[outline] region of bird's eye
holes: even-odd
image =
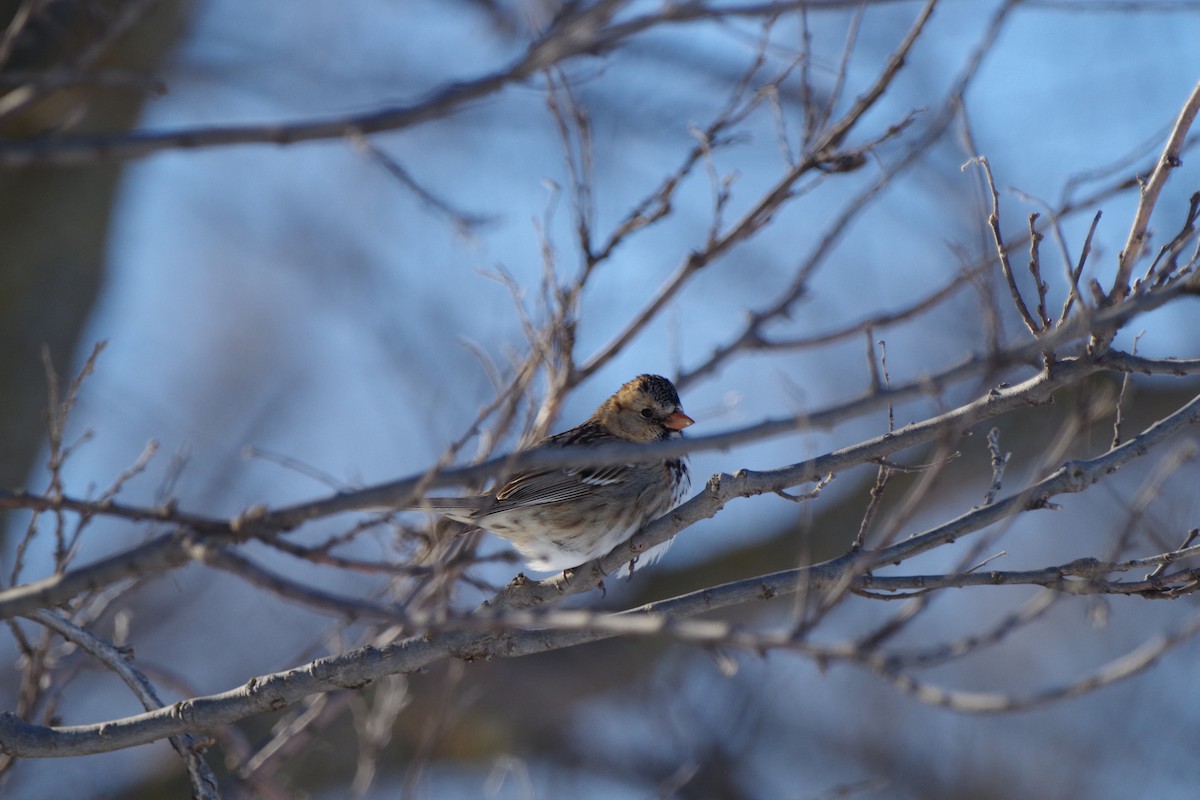
[[[651,408],[647,407],[640,411],[641,416],[646,419],[651,419],[653,416],[653,412]]]

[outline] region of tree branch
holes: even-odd
[[[148,711],[161,708],[163,704],[153,686],[143,673],[137,669],[128,653],[77,625],[62,615],[43,609],[30,614],[29,618],[56,632],[66,640],[79,646],[119,676]],[[216,777],[201,754],[201,744],[190,734],[185,733],[168,737],[172,746],[185,762],[191,782],[194,800],[219,800],[220,796]]]
[[[1107,299],[1110,304],[1120,301],[1128,295],[1133,268],[1144,247],[1149,221],[1159,195],[1171,171],[1182,164],[1181,155],[1189,130],[1200,108],[1200,82],[1198,82],[1181,109],[1153,172],[1141,190],[1139,202],[1126,243],[1119,256],[1117,273]]]

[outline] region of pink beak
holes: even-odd
[[[693,424],[694,420],[681,411],[677,411],[672,414],[663,422],[663,426],[671,430],[681,430]]]

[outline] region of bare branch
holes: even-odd
[[[774,436],[786,431],[820,428],[890,403],[920,396],[996,365],[996,359],[972,360],[934,376],[809,414],[766,422],[731,432],[650,446],[606,446],[581,455],[568,450],[535,452],[497,457],[476,465],[420,475],[269,512],[262,508],[219,526],[196,527],[208,542],[239,541],[253,535],[288,530],[309,520],[357,509],[412,505],[423,491],[436,486],[461,485],[520,468],[618,463],[629,460],[727,447]],[[879,459],[1013,409],[1044,400],[1052,391],[1103,369],[1135,370],[1148,373],[1189,374],[1200,372],[1200,360],[1143,359],[1112,353],[1097,358],[1056,361],[1053,370],[1014,386],[997,389],[969,404],[891,433],[791,467],[764,472],[740,471],[737,476],[714,476],[707,490],[630,541],[630,549],[605,560],[605,569],[587,564],[589,580],[573,579],[568,591],[586,591],[598,585],[602,576],[655,544],[664,542],[688,524],[714,515],[732,498],[771,492],[822,479],[854,465]],[[0,592],[0,619],[60,603],[81,592],[125,579],[183,566],[197,555],[187,530],[178,530],[80,569]],[[56,500],[0,493],[0,507],[54,507]],[[543,581],[533,605],[560,595],[563,589]],[[1063,333],[1061,327],[1024,346],[1033,351]],[[1171,288],[1128,301],[1153,305]],[[1119,306],[1096,315],[1099,320],[1126,310]],[[668,529],[663,520],[675,520]]]
[[[861,659],[858,648],[824,649],[802,645],[793,637],[743,633],[724,621],[686,619],[702,612],[745,601],[770,599],[805,585],[811,591],[826,588],[841,580],[847,569],[858,570],[856,553],[832,561],[705,590],[613,615],[599,615],[585,611],[557,611],[546,614],[521,613],[508,610],[464,620],[471,628],[417,636],[379,647],[367,647],[318,660],[293,669],[252,679],[245,686],[99,725],[48,728],[27,723],[8,713],[0,715],[0,752],[21,757],[41,757],[97,753],[134,746],[191,730],[207,730],[251,715],[284,707],[312,694],[342,688],[357,688],[384,675],[415,671],[444,658],[516,657],[620,635],[665,635],[696,643],[711,642],[751,648],[787,647],[829,658]],[[1055,569],[1053,573],[994,578],[1005,573],[966,574],[942,577],[883,578],[859,574],[854,579],[861,588],[927,587],[945,579],[947,586],[1045,582],[1055,588],[1096,585],[1095,579],[1074,584],[1065,581],[1068,575],[1095,575],[1099,570],[1134,569],[1149,563],[1165,563],[1166,556],[1107,566],[1088,558]],[[1066,697],[1125,678],[1144,667],[1172,645],[1200,630],[1200,617],[1179,631],[1135,652],[1137,656],[1102,669],[1096,678],[1073,684]],[[899,545],[872,554],[873,563],[889,560]],[[964,710],[1002,710],[990,701],[986,708],[968,702]],[[871,657],[878,668],[890,668],[882,657]],[[1200,547],[1191,547],[1183,556],[1200,557]],[[482,634],[472,629],[480,624],[491,628]],[[1045,692],[1040,703],[1059,695]]]
[[[1143,358],[1138,333],[1128,353],[1108,348],[1142,326],[1162,346],[1157,322],[1200,291],[1200,191],[1152,259],[1147,256],[1149,221],[1171,168],[1200,137],[1188,137],[1200,109],[1200,83],[1173,125],[1143,190],[1115,282],[1107,291],[1087,268],[1100,221],[1098,202],[1139,185],[1129,174],[1148,164],[1152,147],[1090,180],[1090,194],[1039,212],[1002,237],[998,190],[987,159],[978,158],[989,191],[991,245],[972,253],[950,233],[951,257],[944,273],[877,311],[852,291],[827,297],[834,267],[867,212],[914,167],[939,169],[954,121],[963,120],[971,156],[966,94],[1013,12],[1030,0],[1001,0],[982,20],[969,55],[918,101],[893,97],[938,4],[931,0],[893,14],[908,15],[907,27],[874,64],[858,63],[871,0],[684,0],[643,6],[625,0],[559,3],[558,12],[522,51],[458,83],[437,83],[428,97],[367,112],[262,124],[0,141],[0,165],[82,163],[233,143],[277,143],[342,139],[378,162],[425,203],[466,231],[481,223],[420,183],[371,141],[375,131],[396,131],[458,113],[482,99],[529,89],[545,98],[567,162],[535,223],[541,280],[526,285],[497,265],[494,277],[513,297],[518,346],[470,343],[494,394],[428,469],[364,489],[329,481],[328,494],[270,507],[268,498],[234,517],[182,511],[172,498],[177,461],[144,507],[122,498],[152,461],[153,445],[111,481],[69,487],[63,466],[87,438],[66,424],[96,354],[69,385],[47,361],[49,480],[41,491],[0,491],[0,511],[17,510],[26,530],[0,592],[0,619],[6,620],[18,659],[11,712],[0,715],[0,776],[21,758],[64,757],[118,750],[168,738],[185,759],[197,796],[216,797],[216,782],[200,755],[208,732],[229,754],[229,777],[271,800],[288,796],[291,762],[320,736],[348,734],[358,760],[344,760],[350,794],[367,797],[388,766],[384,751],[398,716],[405,708],[422,715],[420,734],[402,744],[413,756],[403,791],[419,794],[425,769],[469,702],[467,661],[528,656],[616,637],[668,639],[712,654],[722,674],[732,675],[743,655],[779,651],[821,666],[840,662],[875,674],[923,703],[992,714],[1075,696],[1140,673],[1171,647],[1200,633],[1199,617],[1080,678],[1037,689],[1046,681],[1023,674],[1011,694],[936,686],[921,671],[1012,644],[1052,608],[1082,606],[1098,623],[1107,607],[1200,595],[1200,535],[1177,520],[1169,493],[1188,485],[1200,396],[1160,395],[1174,410],[1136,407],[1140,375],[1200,376],[1200,358]],[[457,522],[430,522],[420,510],[435,489],[454,486],[467,494],[503,480],[518,470],[595,468],[733,448],[792,436],[801,444],[756,470],[726,464],[689,498],[604,555],[544,581],[520,575],[498,586],[518,557]],[[733,413],[735,392],[708,414],[699,404],[712,401],[703,391],[686,404],[700,422],[686,438],[596,447],[526,449],[552,429],[572,392],[584,380],[633,357],[639,337],[666,328],[668,360],[683,390],[740,359],[739,371],[764,355],[795,363],[797,350],[837,344],[827,356],[846,364],[847,338],[865,336],[866,387],[788,404],[771,419],[741,413],[721,431],[718,413]],[[192,564],[245,583],[237,588],[330,617],[293,651],[272,661],[295,666],[207,695],[159,667],[132,663],[131,612],[120,605],[173,569]],[[694,105],[700,123],[666,123],[676,139],[686,130],[675,156],[655,150],[655,161],[636,161],[666,174],[652,179],[624,207],[591,136],[611,132],[606,82],[622,79],[621,55],[672,25],[712,28],[744,49],[738,57],[707,66],[722,86]],[[700,520],[738,517],[741,499],[802,502],[799,542],[783,562],[703,584],[697,590],[615,613],[611,594],[575,599]],[[819,218],[816,236],[777,231],[797,243],[777,285],[757,284],[744,321],[697,338],[711,350],[689,365],[673,342],[695,320],[673,308],[686,292],[712,289],[701,273],[750,246],[771,246],[770,230],[810,198]],[[1031,559],[1026,537],[1056,533],[1072,520],[1047,519],[1059,497],[1086,492],[1119,504],[1122,516],[1078,543],[1083,552]],[[97,663],[121,675],[145,710],[121,719],[86,720],[74,707],[75,678]],[[979,291],[980,320],[966,319],[967,337],[981,345],[944,341],[958,356],[923,364],[900,323],[938,323],[966,289]],[[623,306],[604,303],[618,276],[601,274],[623,245],[653,248],[677,231],[694,231],[692,244],[638,251],[668,253],[658,285],[630,282]],[[80,67],[0,76],[0,118],[73,81],[121,82]],[[932,620],[939,598],[996,594],[1000,612],[931,639],[914,624]],[[1029,456],[1012,464],[1001,444],[1002,415],[1014,426],[1048,419],[1046,406],[1069,399],[1050,434],[1012,449]],[[853,486],[820,525],[846,528],[842,502],[859,496],[861,517],[848,530],[809,531],[832,481],[866,480]],[[122,529],[116,553],[80,565],[82,533],[103,516]],[[663,796],[707,775],[694,764],[642,767]],[[13,53],[35,10],[49,7],[29,0],[0,36],[0,66]],[[1047,223],[1062,259],[1064,299],[1053,295],[1041,263]],[[1025,330],[1004,331],[991,261],[996,258]],[[232,723],[285,709],[271,732],[254,741]],[[1077,260],[1063,233],[1067,219],[1084,211],[1091,218]],[[430,670],[444,677],[439,693],[408,694],[406,675]],[[839,9],[846,43],[829,39],[818,9]],[[288,560],[300,560],[304,573],[337,574],[336,590],[320,579],[297,581]],[[835,638],[832,616],[862,610],[850,632]],[[1011,255],[1027,247],[1030,285],[1013,270]],[[709,217],[683,216],[710,185]],[[150,681],[188,699],[164,708]],[[957,475],[960,453],[976,451],[969,475]],[[962,442],[992,426],[983,451]],[[113,623],[111,643],[87,629]],[[493,18],[509,18],[490,0],[480,3]],[[1116,411],[1108,447],[1097,441]],[[843,542],[836,550],[817,549],[815,539]],[[620,314],[600,320],[591,312],[614,307]],[[759,377],[735,380],[748,394]],[[863,135],[864,119],[885,121]],[[812,300],[813,321],[797,319]]]
[[[576,568],[569,581],[558,578],[510,586],[488,604],[491,608],[502,609],[531,607],[590,589],[632,556],[667,540],[691,523],[713,516],[731,499],[771,491],[773,486],[795,484],[841,470],[848,461],[861,463],[861,455],[876,454],[892,440],[924,426],[907,426],[892,436],[885,436],[783,469],[763,472],[740,471],[735,475],[722,474],[711,477],[705,490],[664,517],[654,521],[622,547],[607,556]],[[977,508],[942,525],[879,550],[852,552],[827,564],[830,571],[840,570],[848,559],[862,571],[900,562],[1024,511],[1045,508],[1055,494],[1080,492],[1188,425],[1200,422],[1200,397],[1196,398],[1140,435],[1094,459],[1070,462],[1043,480],[1001,500]],[[721,587],[730,592],[729,603],[742,602],[758,595],[765,579],[754,579]],[[784,592],[799,573],[794,569],[772,575],[771,596]],[[705,607],[714,608],[729,604],[706,591]],[[943,424],[976,404],[971,404],[942,416]]]
[[[79,646],[119,676],[133,692],[147,711],[163,708],[163,704],[152,685],[142,672],[135,667],[129,654],[78,626],[62,615],[46,610],[41,610],[31,614],[29,618],[56,632],[65,639]],[[201,754],[204,745],[187,732],[168,737],[172,746],[184,760],[191,780],[193,796],[197,800],[217,800],[220,796],[216,778]]]
[[[50,73],[34,77],[0,97],[0,123],[8,121],[17,114],[44,98],[46,94],[61,86],[63,75],[78,75],[95,63],[109,50],[114,43],[150,12],[160,0],[131,0],[107,21],[103,32],[57,69]],[[7,60],[20,29],[22,14],[17,14],[0,47],[0,64]]]
[[[1086,310],[1086,305],[1080,292],[1079,281],[1091,249],[1092,240],[1103,212],[1097,211],[1093,218],[1083,245],[1078,261],[1073,270],[1068,268],[1068,279],[1071,289],[1070,293],[1064,303],[1057,324],[1062,325],[1067,318],[1073,305],[1077,302],[1082,310]]]
[[[1200,108],[1200,82],[1198,82],[1182,107],[1153,172],[1142,188],[1139,202],[1126,243],[1119,257],[1117,273],[1111,289],[1106,298],[1108,303],[1115,303],[1126,297],[1130,290],[1130,282],[1133,269],[1143,249],[1150,218],[1160,193],[1172,169],[1181,165],[1182,149],[1191,126]]]
[[[880,668],[876,671],[900,690],[925,703],[968,713],[998,713],[1022,710],[1081,695],[1126,679],[1150,667],[1166,652],[1200,632],[1200,617],[1196,617],[1172,633],[1152,638],[1137,648],[1088,675],[1067,684],[1023,696],[945,689],[919,681],[906,674],[896,674]]]
[[[992,211],[987,219],[992,233],[1003,275],[1009,288],[1013,303],[1029,331],[1035,335],[1042,329],[1030,313],[1017,285],[1000,228],[999,219],[999,196],[987,158],[981,155],[972,159],[970,163],[976,163],[980,165],[985,174],[992,201]],[[1037,239],[1031,239],[1032,248]]]
[[[413,104],[387,107],[361,114],[273,125],[238,125],[72,137],[41,138],[0,144],[0,166],[15,167],[36,163],[77,164],[106,158],[131,159],[170,149],[193,149],[251,143],[285,145],[317,140],[359,137],[379,132],[399,130],[452,114],[470,103],[496,93],[510,85],[524,81],[560,61],[615,45],[617,41],[612,31],[604,25],[609,17],[629,0],[602,0],[574,14],[567,14],[541,38],[531,43],[526,52],[505,68],[473,79],[449,84]]]
[[[696,273],[736,245],[747,239],[770,221],[781,206],[792,197],[794,184],[802,177],[839,157],[834,151],[895,78],[933,11],[937,0],[929,0],[871,87],[861,95],[843,117],[820,135],[810,151],[780,178],[748,212],[725,232],[710,240],[703,250],[690,253],[647,304],[616,337],[579,367],[579,380],[586,378],[614,357],[644,328]],[[905,121],[888,132],[884,138],[890,137],[907,125]]]
[[[75,164],[104,159],[132,159],[171,149],[194,149],[242,144],[288,145],[303,142],[345,138],[399,130],[453,114],[467,105],[522,82],[552,66],[572,58],[611,50],[624,40],[657,26],[726,17],[772,17],[801,6],[837,8],[843,0],[810,0],[721,7],[697,0],[665,6],[659,11],[615,24],[611,20],[618,10],[629,4],[629,0],[603,0],[562,15],[523,55],[504,68],[476,78],[446,85],[413,104],[386,107],[360,114],[269,125],[233,125],[158,131],[139,131],[88,136],[42,138],[0,144],[0,166],[15,167],[38,163]],[[883,91],[877,86],[872,101]]]
[[[1011,453],[1001,451],[999,444],[999,429],[994,427],[989,432],[987,438],[987,444],[991,462],[992,474],[992,481],[982,503],[990,506],[1001,489],[1004,471],[1011,456]]]

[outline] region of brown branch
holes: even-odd
[[[937,4],[937,0],[929,0],[870,88],[858,97],[846,114],[819,137],[810,151],[782,176],[755,205],[724,233],[715,237],[711,234],[705,247],[689,254],[650,300],[612,340],[589,358],[577,371],[578,381],[587,378],[623,350],[666,305],[695,274],[736,245],[746,240],[770,221],[787,200],[793,196],[794,187],[801,177],[845,155],[834,152],[852,129],[879,98],[895,78]],[[907,126],[912,117],[887,131],[881,139],[889,138]]]
[[[24,509],[38,511],[67,511],[85,515],[107,516],[135,522],[159,522],[184,525],[200,533],[219,533],[229,530],[229,521],[181,511],[171,504],[154,507],[139,507],[118,503],[108,499],[88,500],[66,496],[57,497],[33,494],[23,490],[12,490],[0,488],[0,510]]]
[[[501,609],[532,607],[592,589],[635,555],[667,540],[693,523],[716,515],[729,501],[811,481],[885,454],[895,444],[903,444],[898,449],[935,439],[949,429],[962,429],[996,412],[996,403],[1009,409],[1025,405],[1048,392],[1044,373],[1016,387],[994,392],[950,412],[863,443],[781,469],[758,472],[743,470],[734,475],[720,474],[711,477],[705,490],[667,515],[652,522],[625,544],[606,556],[576,568],[568,581],[561,577],[509,586],[488,604]],[[988,526],[1022,511],[1045,507],[1049,497],[1062,493],[1078,493],[1189,424],[1200,422],[1200,396],[1140,435],[1092,460],[1069,462],[1050,476],[1016,494],[975,509],[940,526],[876,551],[853,552],[827,563],[825,569],[840,570],[845,559],[858,563],[861,571],[902,561]],[[784,590],[779,587],[798,576],[797,569],[771,575],[774,594]],[[762,578],[745,582],[738,603],[758,591]]]
[[[28,615],[40,609],[56,606],[82,593],[104,587],[122,580],[139,578],[183,566],[194,559],[190,547],[193,534],[182,529],[159,537],[140,545],[127,549],[83,567],[10,588],[0,592],[0,618]]]
[[[237,125],[157,131],[140,131],[76,137],[43,137],[27,141],[0,143],[0,166],[15,167],[36,163],[77,164],[102,159],[131,159],[170,149],[193,149],[240,144],[267,144],[286,145],[309,141],[355,137],[386,131],[398,130],[450,115],[470,103],[496,93],[510,85],[524,81],[556,63],[617,43],[604,23],[619,7],[628,4],[628,0],[603,0],[578,13],[564,15],[544,36],[531,43],[525,53],[504,69],[473,79],[449,84],[413,104],[388,107],[360,114],[271,125]]]
[[[46,610],[40,610],[29,615],[29,618],[54,631],[68,641],[77,645],[119,676],[124,681],[148,712],[164,706],[153,686],[143,673],[136,668],[129,653],[102,639],[57,613]],[[188,732],[168,737],[172,746],[184,761],[192,784],[192,795],[195,800],[219,800],[220,796],[216,777],[201,754],[202,744]]]
[[[1158,254],[1148,267],[1141,283],[1152,282],[1160,284],[1176,276],[1179,270],[1178,257],[1183,250],[1196,236],[1197,231],[1195,223],[1200,215],[1200,192],[1195,192],[1189,199],[1189,209],[1184,223],[1175,237],[1160,249]],[[1188,264],[1185,264],[1184,269],[1195,263],[1195,255]]]
[[[470,466],[445,470],[433,476],[412,477],[285,508],[245,515],[236,523],[236,530],[251,531],[256,527],[285,531],[309,520],[347,511],[411,505],[419,497],[414,491],[419,484],[424,489],[471,483],[518,469],[621,463],[630,459],[647,459],[711,449],[723,449],[776,436],[785,432],[828,427],[840,421],[908,400],[926,396],[973,377],[989,374],[1002,365],[1029,364],[1044,351],[1109,328],[1120,326],[1138,314],[1161,306],[1181,294],[1186,287],[1179,283],[1147,292],[1077,323],[1064,325],[1042,335],[984,357],[973,358],[937,373],[882,391],[870,391],[854,399],[820,411],[773,420],[723,433],[652,445],[615,445],[592,449],[584,455],[567,450],[545,451],[501,456]],[[1172,373],[1197,371],[1200,360],[1164,360],[1140,362],[1140,368]],[[1079,368],[1079,362],[1069,359],[1056,363],[1054,370],[1065,369],[1068,374]],[[1088,362],[1087,373],[1107,368],[1108,361],[1101,358]],[[1053,380],[1050,386],[1066,385]],[[1009,394],[1007,388],[996,396]]]
[[[1192,619],[1175,631],[1149,640],[1139,647],[1088,675],[1064,685],[1021,696],[987,692],[975,692],[945,689],[887,669],[885,664],[878,662],[875,671],[890,682],[898,689],[925,703],[968,713],[1005,713],[1022,710],[1081,695],[1129,678],[1152,666],[1165,652],[1200,633],[1200,615]]]
[[[726,361],[745,350],[757,349],[770,345],[763,332],[767,323],[774,319],[787,317],[794,304],[804,295],[811,277],[857,217],[890,183],[896,176],[916,162],[918,156],[929,148],[945,131],[961,104],[963,96],[1018,0],[1008,0],[994,15],[963,70],[958,76],[940,109],[919,141],[909,148],[897,162],[885,168],[873,184],[867,187],[848,203],[832,225],[828,227],[819,243],[797,268],[790,285],[769,307],[751,314],[740,332],[726,344],[719,346],[704,363],[677,376],[676,385],[685,386],[715,371]],[[1092,201],[1103,195],[1102,191]]]
[[[257,586],[280,598],[293,601],[318,610],[343,617],[349,620],[370,619],[398,622],[406,619],[403,609],[373,603],[348,597],[342,597],[272,572],[227,548],[203,547],[199,561],[237,576],[253,585]]]
[[[1011,515],[1015,509],[1029,510],[1046,508],[1049,498],[1058,494],[1081,492],[1133,459],[1145,455],[1150,449],[1166,440],[1186,426],[1200,422],[1200,395],[1173,413],[1156,423],[1141,434],[1095,458],[1068,462],[1054,473],[1019,493],[974,510],[925,533],[914,536],[880,551],[873,562],[877,565],[898,562],[955,539],[965,533],[972,532]]]
[[[986,156],[978,155],[971,162],[979,164],[985,175],[992,202],[992,210],[988,217],[988,222],[999,259],[1003,275],[1007,284],[1014,304],[1028,330],[1036,335],[1041,329],[1030,313],[1017,284],[1000,228],[999,219],[999,196],[991,169]],[[1031,240],[1031,246],[1035,240]]]
[[[1067,318],[1073,306],[1077,301],[1081,309],[1085,310],[1086,306],[1079,288],[1079,282],[1088,257],[1091,251],[1092,240],[1103,212],[1098,210],[1092,220],[1077,262],[1073,269],[1068,265],[1068,280],[1070,287],[1070,292],[1064,303],[1056,325],[1062,325]]]
[[[53,728],[29,724],[8,713],[0,715],[0,752],[21,757],[56,757],[104,752],[143,744],[188,731],[210,729],[251,715],[288,706],[314,693],[362,686],[382,676],[415,671],[444,658],[516,657],[620,635],[665,635],[696,643],[718,643],[749,648],[786,647],[849,660],[865,660],[858,648],[814,648],[799,643],[790,635],[746,634],[724,621],[687,619],[702,612],[739,603],[768,599],[805,587],[817,591],[843,579],[846,569],[857,570],[854,554],[830,562],[717,587],[613,615],[600,615],[586,611],[555,611],[548,614],[503,612],[497,616],[484,615],[461,621],[472,628],[425,634],[378,647],[366,647],[314,661],[289,670],[252,679],[246,685],[223,693],[190,699],[174,706],[100,724]],[[1134,569],[1183,557],[1200,556],[1200,545],[1188,551],[1106,566],[1087,558],[1040,573],[1010,573],[1006,580],[993,577],[1002,573],[882,578],[857,574],[853,580],[862,588],[927,587],[943,579],[950,585],[1019,583],[1019,574],[1054,588],[1074,585],[1063,580],[1070,575],[1094,576],[1102,570]],[[1133,673],[1115,668],[1101,671],[1107,680],[1090,685],[1097,686]],[[1177,428],[1189,416],[1181,410],[1158,425]],[[1164,639],[1172,643],[1196,632],[1192,623],[1175,636]],[[1113,462],[1106,456],[1094,460],[1104,476]],[[1094,578],[1079,583],[1078,587],[1102,587]],[[889,667],[883,656],[870,656],[880,668]],[[877,559],[893,548],[873,554]],[[999,710],[991,707],[965,710]]]
[[[987,436],[987,445],[989,453],[992,472],[992,479],[983,501],[983,505],[989,505],[994,501],[1002,486],[1004,472],[1011,456],[1011,452],[1003,452],[999,445],[999,428],[992,427]]]
[[[1086,320],[1076,319],[1033,339],[884,391],[875,391],[820,411],[773,420],[725,433],[650,446],[625,445],[597,448],[584,454],[553,450],[503,456],[475,465],[419,475],[361,490],[274,510],[254,509],[231,521],[212,527],[208,520],[175,531],[82,568],[0,591],[0,619],[59,604],[85,591],[181,566],[198,556],[191,537],[203,534],[206,544],[237,541],[287,530],[313,519],[347,511],[409,505],[430,487],[468,484],[519,468],[605,464],[705,449],[721,449],[790,432],[824,427],[893,404],[930,395],[971,377],[994,372],[999,365],[1028,363],[1036,354],[1075,339],[1121,325],[1138,314],[1159,307],[1182,293],[1187,284],[1178,281],[1143,291],[1123,303],[1100,310]],[[1005,387],[947,413],[878,438],[792,467],[760,473],[741,472],[736,476],[715,476],[708,490],[657,522],[606,559],[582,567],[588,577],[577,576],[567,588],[545,580],[525,587],[516,599],[522,605],[536,605],[565,593],[591,590],[607,574],[650,546],[665,541],[692,522],[715,515],[728,500],[817,481],[851,465],[881,458],[955,429],[1048,397],[1051,391],[1102,369],[1185,374],[1200,370],[1200,360],[1144,359],[1115,355],[1057,361],[1050,370],[1015,386]],[[24,498],[9,494],[6,507],[60,507],[73,502],[62,498]],[[103,515],[105,507],[80,509]],[[160,512],[149,512],[147,517],[163,518]]]
[[[604,0],[560,16],[543,36],[530,44],[526,52],[505,68],[480,77],[443,86],[416,103],[382,108],[360,114],[265,125],[233,125],[164,130],[150,130],[83,136],[42,137],[32,140],[0,143],[0,167],[14,167],[38,163],[75,164],[105,159],[133,159],[170,149],[194,149],[245,144],[287,145],[398,130],[454,114],[465,106],[531,78],[551,66],[572,58],[610,51],[626,39],[660,25],[734,17],[770,17],[802,7],[842,8],[844,0],[795,0],[761,3],[750,6],[715,6],[705,2],[686,2],[665,6],[660,11],[613,24],[611,18],[629,0]]]
[[[1118,302],[1128,295],[1133,268],[1142,252],[1145,242],[1150,218],[1160,193],[1171,171],[1182,164],[1181,156],[1188,132],[1200,108],[1200,82],[1198,82],[1181,109],[1153,172],[1141,190],[1139,202],[1126,243],[1119,257],[1117,273],[1106,299],[1109,304]]]
[[[1048,286],[1041,275],[1040,244],[1044,237],[1036,228],[1038,213],[1031,213],[1028,218],[1029,234],[1030,256],[1028,268],[1034,281],[1038,297],[1038,302],[1036,308],[1040,329],[1045,330],[1052,324],[1047,312],[1046,301]]]
[[[566,586],[547,581],[528,584],[519,595],[518,605],[537,605],[567,593],[587,592],[598,585],[603,576],[654,544],[665,541],[692,522],[715,515],[727,501],[817,481],[854,465],[874,461],[974,423],[1045,399],[1054,390],[1105,369],[1176,375],[1200,373],[1200,360],[1146,359],[1111,352],[1091,360],[1069,359],[1055,363],[1052,373],[1043,373],[1018,385],[996,390],[959,408],[874,439],[787,468],[762,472],[741,471],[737,476],[715,476],[708,489],[631,540],[629,548],[582,567]],[[358,509],[409,504],[430,487],[466,484],[517,468],[617,463],[649,455],[678,454],[704,449],[722,449],[791,431],[827,427],[839,421],[907,399],[919,397],[995,367],[996,358],[972,360],[936,375],[882,392],[874,392],[822,411],[763,423],[726,433],[654,446],[605,446],[583,455],[566,451],[537,452],[497,457],[476,465],[446,470],[431,477],[425,472],[397,481],[271,511],[262,510],[242,517],[218,529],[204,528],[205,543],[235,542],[257,533],[291,529],[309,520]],[[189,531],[182,529],[64,574],[0,591],[0,618],[7,618],[62,603],[80,593],[119,581],[179,567],[199,556]],[[1151,303],[1154,295],[1143,295],[1131,302]],[[53,499],[37,498],[37,503],[53,506]],[[1043,344],[1036,341],[1025,346],[1033,351]],[[1116,314],[1118,309],[1108,309],[1098,317]],[[1060,336],[1061,328],[1046,335]]]
[[[857,336],[868,330],[878,331],[913,319],[937,307],[954,295],[970,286],[970,280],[986,271],[989,267],[981,266],[959,274],[925,296],[900,309],[879,314],[826,332],[793,339],[759,337],[747,340],[746,347],[757,350],[786,350],[815,348]],[[694,377],[709,371],[702,367],[687,373],[676,383],[685,385],[694,381]]]

